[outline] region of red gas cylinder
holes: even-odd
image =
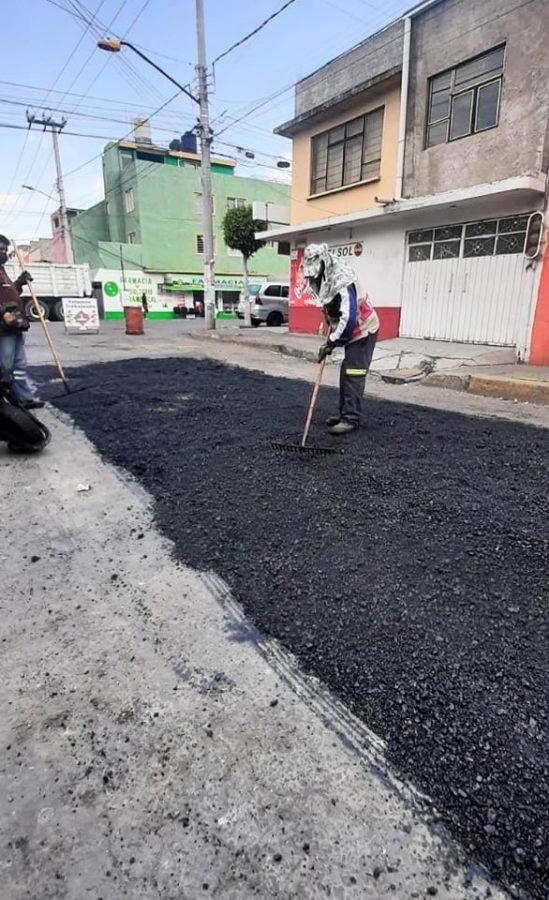
[[[126,326],[126,334],[131,335],[140,335],[144,334],[144,319],[142,307],[137,305],[135,306],[124,306],[124,314]]]

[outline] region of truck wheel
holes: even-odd
[[[26,304],[25,310],[28,319],[32,321],[39,321],[39,317],[36,310],[33,300],[29,300]],[[49,308],[40,300],[38,300],[38,303],[41,308],[44,318],[48,319]]]
[[[267,326],[276,327],[283,325],[283,314],[278,311],[273,311],[268,315],[267,322]]]
[[[56,321],[60,322],[65,320],[64,319],[63,304],[61,300],[56,301],[51,309],[51,317],[52,321]]]

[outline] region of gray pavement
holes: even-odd
[[[264,898],[419,898],[436,895],[447,900],[504,896],[437,827],[437,813],[386,765],[384,743],[349,714],[318,682],[303,675],[289,654],[251,629],[219,577],[179,566],[153,524],[150,499],[137,484],[103,463],[85,437],[61,414],[46,409],[43,416],[53,433],[52,443],[40,457],[15,457],[0,446],[0,489],[3,500],[2,587],[0,593],[3,669],[1,686],[3,759],[0,773],[2,900],[118,900],[123,897],[169,900]],[[100,336],[66,337],[60,325],[52,330],[64,363],[69,366],[135,356],[200,355],[234,363],[234,347],[197,344],[188,323],[155,323],[144,338],[127,338],[117,323],[107,323]],[[306,361],[244,348],[238,364],[284,376],[311,380],[315,369]],[[516,418],[547,426],[546,411],[469,397],[463,411]],[[375,392],[418,403],[419,387],[375,385]],[[27,346],[31,363],[45,363],[49,357],[36,327]],[[464,400],[451,391],[421,389],[423,403],[432,393],[435,402]]]
[[[82,434],[61,414],[47,411],[43,417],[53,432],[53,442],[40,457],[13,457],[0,448],[0,489],[3,501],[1,620],[3,671],[0,693],[4,713],[0,725],[3,750],[0,787],[2,846],[2,900],[121,900],[192,900],[206,896],[235,900],[251,898],[421,898],[435,895],[446,900],[503,896],[425,816],[425,801],[399,782],[385,762],[384,745],[314,681],[302,675],[292,659],[272,641],[264,641],[249,627],[218,577],[179,566],[170,555],[170,544],[155,531],[149,498],[137,485],[103,463]]]

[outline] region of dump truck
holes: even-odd
[[[88,264],[60,264],[40,262],[25,264],[25,269],[31,274],[33,281],[33,287],[43,311],[44,317],[54,321],[63,321],[63,315],[62,298],[92,296],[92,286],[90,278],[90,272]],[[26,303],[26,309],[28,317],[36,321],[39,317],[34,306],[28,287],[24,286],[22,296]],[[6,272],[12,280],[16,279],[21,270],[16,263],[11,262],[6,265]]]

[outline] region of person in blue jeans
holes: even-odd
[[[25,312],[25,306],[20,296],[24,285],[32,278],[25,270],[14,283],[10,280],[4,267],[9,258],[9,250],[10,242],[4,235],[0,235],[0,381],[7,386],[13,399],[25,409],[41,408],[44,404],[38,397],[36,389],[26,371],[26,357],[24,344],[25,334],[29,327],[29,321]]]

